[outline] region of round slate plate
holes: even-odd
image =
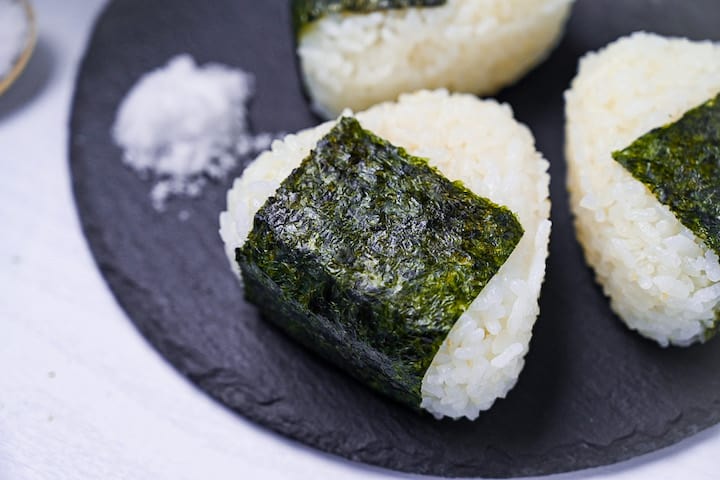
[[[258,88],[250,112],[254,131],[294,131],[317,123],[302,95],[295,64],[286,1],[227,0],[207,2],[187,0],[130,0],[113,2],[99,20],[79,76],[71,123],[71,163],[74,189],[82,223],[98,265],[124,309],[147,339],[183,374],[211,396],[249,419],[308,445],[351,459],[402,471],[455,476],[515,476],[553,473],[612,463],[666,446],[720,421],[720,351],[718,341],[685,349],[662,349],[625,329],[613,314],[585,264],[573,234],[564,185],[562,93],[575,73],[578,56],[638,28],[699,38],[718,38],[717,22],[720,6],[716,1],[586,0],[577,3],[566,37],[548,61],[515,86],[500,95],[535,132],[538,146],[551,162],[554,227],[547,276],[541,299],[541,311],[525,368],[515,389],[475,422],[432,419],[410,411],[375,394],[301,348],[259,318],[254,308],[244,302],[222,251],[217,222],[230,181],[209,186],[199,200],[172,200],[165,215],[153,212],[148,196],[151,185],[123,166],[109,133],[118,102],[142,73],[159,66],[179,52],[190,52],[199,62],[218,61],[255,73]],[[182,209],[191,214],[185,222],[177,216]]]

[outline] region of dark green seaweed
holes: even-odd
[[[439,6],[445,4],[447,0],[292,0],[291,8],[293,24],[296,34],[298,34],[304,26],[317,20],[326,14],[346,12],[351,13],[368,13],[376,11],[398,9],[402,9],[414,7],[430,7]]]
[[[316,351],[377,390],[416,408],[420,406],[421,379],[451,327],[507,259],[523,234],[522,227],[512,212],[472,193],[459,182],[451,182],[421,158],[416,157],[363,129],[356,119],[345,117],[321,140],[307,158],[286,179],[255,215],[253,227],[245,244],[236,250],[236,259],[242,271],[247,298],[268,318],[302,343]]]
[[[653,130],[637,139],[627,148],[613,153],[613,158],[626,168],[635,178],[647,186],[661,203],[669,207],[679,221],[705,242],[707,246],[720,255],[720,104],[719,95],[705,103],[688,111],[678,121]]]

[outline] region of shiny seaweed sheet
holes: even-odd
[[[414,407],[419,407],[421,381],[441,343],[457,320],[511,254],[524,231],[512,212],[476,195],[458,182],[451,182],[421,158],[414,157],[363,129],[355,118],[344,117],[257,212],[252,230],[244,246],[236,250],[236,258],[242,271],[247,297],[270,319],[294,337],[381,392]]]
[[[447,0],[292,0],[292,18],[295,31],[298,32],[306,25],[328,14],[345,12],[352,13],[369,13],[375,11],[384,10],[401,9],[413,7],[428,7],[439,6],[445,4]]]
[[[613,153],[613,158],[626,168],[633,176],[647,186],[661,203],[668,206],[680,222],[700,238],[714,251],[720,255],[720,94],[705,103],[690,110],[678,121],[653,130],[637,139],[627,148]]]

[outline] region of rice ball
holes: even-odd
[[[579,72],[566,96],[566,156],[568,164],[567,182],[577,234],[585,254],[614,310],[628,327],[664,346],[671,344],[683,346],[706,339],[714,333],[720,296],[720,267],[717,254],[681,222],[649,189],[613,158],[612,153],[625,148],[652,129],[677,121],[689,110],[701,104],[720,92],[720,45],[708,41],[694,42],[679,38],[667,38],[647,33],[636,33],[611,44],[598,52],[588,54],[580,62]]]
[[[517,80],[542,60],[559,40],[574,0],[448,0],[439,6],[407,8],[360,13],[329,13],[312,22],[297,27],[300,66],[305,85],[315,110],[326,118],[334,118],[345,108],[360,111],[382,101],[395,100],[401,93],[424,89],[445,88],[452,91],[488,95]],[[305,5],[313,2],[295,1]]]
[[[535,320],[539,312],[538,299],[544,276],[550,230],[548,162],[536,151],[532,133],[514,119],[510,107],[491,100],[482,101],[471,95],[453,94],[441,90],[402,95],[397,103],[383,103],[355,116],[362,126],[413,155],[429,159],[429,164],[451,181],[459,180],[474,193],[506,207],[516,215],[525,232],[505,262],[453,325],[422,378],[421,397],[415,407],[425,409],[437,417],[467,418],[474,419],[514,386],[523,367]],[[275,141],[271,150],[260,155],[235,181],[227,196],[227,210],[220,216],[220,232],[232,268],[240,275],[235,251],[244,245],[253,226],[253,217],[275,191],[337,122],[331,121]]]

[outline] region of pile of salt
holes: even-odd
[[[223,178],[236,164],[239,157],[268,148],[273,136],[269,134],[251,135],[248,130],[246,104],[252,94],[253,78],[243,71],[218,64],[208,64],[198,68],[190,55],[180,55],[170,60],[166,66],[145,74],[133,87],[120,105],[113,128],[114,141],[124,150],[123,161],[142,175],[152,177],[156,182],[151,192],[152,205],[159,211],[164,209],[167,198],[173,195],[198,196],[208,179]]]

